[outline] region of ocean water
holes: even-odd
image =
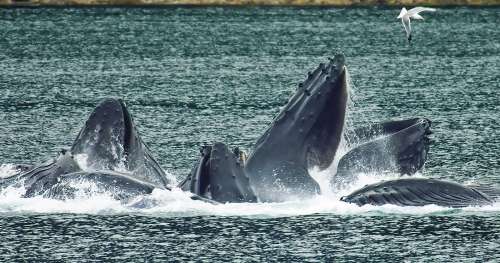
[[[0,177],[12,173],[12,164],[44,162],[73,141],[90,112],[105,97],[119,97],[125,100],[144,139],[163,168],[172,176],[181,181],[197,158],[199,146],[219,141],[248,150],[306,76],[307,72],[338,52],[345,54],[351,80],[352,105],[348,119],[353,127],[379,121],[419,116],[432,119],[432,144],[426,167],[417,176],[448,179],[460,182],[500,183],[500,49],[500,8],[441,8],[435,13],[424,13],[425,20],[412,23],[414,38],[410,46],[406,41],[403,28],[397,18],[399,9],[381,8],[234,8],[218,7],[202,8],[173,7],[169,8],[0,8]],[[329,193],[312,199],[270,204],[228,204],[216,206],[192,200],[183,192],[155,191],[151,197],[157,205],[143,209],[136,209],[103,196],[65,201],[19,198],[22,189],[8,189],[0,193],[0,261],[12,262],[81,261],[129,261],[133,262],[198,261],[389,262],[432,262],[441,261],[480,262],[500,260],[500,204],[481,208],[453,209],[431,206],[417,208],[358,206],[338,202],[340,196],[365,184],[397,176],[367,174],[342,193]]]

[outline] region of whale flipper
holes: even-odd
[[[188,191],[201,196],[219,202],[256,202],[257,199],[250,185],[250,179],[245,173],[243,169],[244,161],[241,157],[242,155],[240,151],[231,152],[225,144],[221,143],[216,143],[212,146],[205,146],[200,149],[201,157],[187,178],[178,185],[183,191]]]
[[[322,64],[315,70],[308,74],[307,80],[299,86],[299,88],[279,114],[268,129],[256,142],[246,164],[245,170],[260,201],[267,202],[282,201],[293,198],[311,196],[320,192],[319,185],[308,173],[308,168],[317,167],[323,169],[329,166],[333,160],[342,136],[348,95],[344,59],[343,55],[338,55],[327,64]]]
[[[123,101],[118,99],[105,99],[93,111],[71,147],[71,153],[74,155],[85,154],[87,158],[87,165],[89,169],[96,170],[126,171],[143,180],[165,188],[170,183],[166,175],[157,162],[152,156],[148,148],[140,137],[132,118]]]
[[[405,120],[384,122],[361,128],[354,130],[354,136],[356,145],[340,159],[337,168],[337,172],[332,181],[333,186],[341,187],[353,181],[355,176],[360,173],[380,172],[385,172],[405,174],[413,174],[422,168],[425,162],[429,148],[430,120],[422,118],[414,118]]]
[[[386,181],[366,186],[354,192],[347,196],[342,197],[341,200],[350,203],[354,203],[360,206],[367,204],[376,205],[380,205],[391,204],[401,206],[415,206],[434,205],[457,208],[471,206],[479,206],[490,205],[494,202],[494,198],[474,188],[466,186],[453,182],[433,179],[419,178],[405,178],[401,179]]]

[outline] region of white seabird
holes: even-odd
[[[404,7],[403,7],[398,17],[397,16],[398,20],[400,18],[404,27],[408,41],[410,42],[412,38],[411,33],[411,31],[410,18],[415,19],[423,20],[423,17],[419,15],[420,12],[427,11],[431,11],[433,12],[437,10],[433,8],[421,7],[416,7],[409,10],[408,10]]]

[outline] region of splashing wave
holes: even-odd
[[[452,209],[432,205],[421,207],[400,207],[392,205],[376,206],[367,205],[362,207],[340,201],[340,197],[364,185],[398,177],[398,175],[387,175],[367,174],[359,176],[357,181],[345,189],[337,193],[329,192],[310,199],[290,201],[281,203],[231,203],[216,205],[190,199],[191,194],[175,188],[171,191],[156,189],[150,195],[138,197],[125,203],[116,200],[105,194],[87,194],[77,195],[74,199],[64,200],[57,200],[40,197],[28,198],[22,198],[25,189],[9,187],[0,191],[0,213],[74,213],[97,214],[113,214],[134,213],[158,216],[197,216],[204,215],[227,216],[262,217],[279,217],[294,216],[323,213],[328,214],[339,214],[343,215],[358,214],[378,215],[383,214],[424,214],[470,212],[500,212],[500,204],[477,208],[473,207],[462,209]],[[4,177],[15,173],[14,165],[1,165],[0,177]]]

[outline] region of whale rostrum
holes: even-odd
[[[320,64],[307,78],[274,120],[272,124],[257,141],[250,152],[245,169],[260,200],[267,202],[283,201],[293,198],[300,198],[309,197],[320,193],[319,185],[309,174],[308,169],[316,166],[322,169],[327,168],[333,160],[342,137],[348,96],[346,73],[343,55],[337,55],[326,64]]]

